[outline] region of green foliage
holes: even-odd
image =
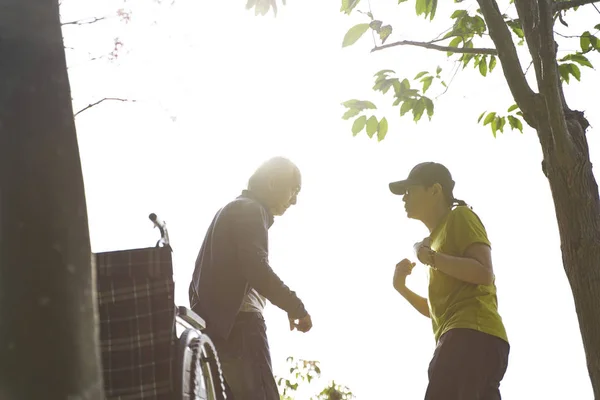
[[[517,130],[523,133],[523,124],[521,120],[523,116],[516,103],[507,109],[508,116],[501,116],[494,112],[483,112],[476,121],[484,125],[490,125],[491,130],[494,137],[497,137],[498,132],[503,133],[507,121],[512,131],[513,130]]]
[[[276,377],[276,381],[280,392],[280,400],[294,400],[294,395],[298,390],[301,385],[310,384],[321,376],[321,369],[318,361],[296,360],[292,357],[288,357],[287,362],[289,365],[289,372],[286,377]],[[317,395],[310,398],[310,400],[350,400],[355,398],[348,388],[337,384],[333,381],[327,386]]]
[[[342,3],[340,11],[348,15],[352,12],[353,9],[357,6],[360,1],[361,0],[342,0]]]
[[[369,23],[362,23],[356,25],[349,29],[345,36],[343,40],[342,47],[346,47],[353,44],[369,29],[370,25]]]
[[[434,17],[437,9],[438,0],[416,0],[415,9],[417,16],[423,15],[426,19],[428,16],[431,21]],[[400,4],[403,1],[399,1]]]
[[[277,3],[278,0],[247,0],[246,7],[247,10],[254,8],[255,14],[257,16],[264,16],[272,9],[274,14],[276,15],[278,10]],[[286,5],[286,0],[281,0],[283,5]]]
[[[426,45],[435,44],[445,51],[449,61],[459,62],[463,71],[471,63],[481,77],[489,77],[496,69],[499,57],[487,47],[490,41],[483,38],[489,35],[487,24],[480,9],[470,11],[459,6],[448,17],[453,26],[442,36],[432,40],[419,42],[400,43],[404,45]],[[425,113],[430,121],[434,114],[434,103],[428,92],[442,89],[444,94],[448,87],[442,75],[442,69],[438,67],[435,74],[425,71],[420,72],[411,80],[397,76],[393,70],[386,69],[376,73],[373,90],[387,96],[391,94],[393,107],[399,107],[400,117],[410,114],[414,122],[420,121]],[[581,50],[562,56],[557,62],[561,82],[568,84],[573,78],[579,82],[582,77],[582,67],[594,69],[587,53],[600,51],[600,40],[597,35],[600,30],[600,23],[591,30],[586,30],[579,37]],[[388,132],[388,120],[365,112],[376,108],[372,102],[351,101],[342,103],[346,108],[343,119],[355,118],[352,124],[352,133],[354,137],[364,130],[371,139],[377,133],[378,142],[383,140]],[[481,114],[478,121],[484,126],[489,125],[494,137],[503,132],[506,126],[522,133],[524,128],[523,115],[516,105],[509,109],[507,114],[500,114],[494,111]],[[361,13],[371,19],[369,23],[359,24],[349,30],[344,39],[343,47],[353,44],[370,28],[379,34],[382,45],[394,31],[391,24],[384,25],[382,21],[375,18],[370,11]],[[434,0],[411,0],[415,7],[415,16],[431,20],[435,17],[438,2]],[[525,34],[518,19],[512,18],[507,14],[503,14],[503,18],[517,45],[525,45]],[[342,0],[342,11],[348,14],[357,6],[359,0]],[[407,0],[398,0],[398,4],[409,2]],[[486,45],[477,44],[484,39]],[[383,50],[376,46],[374,50]],[[511,0],[511,8],[515,6]],[[453,3],[463,3],[456,0]]]

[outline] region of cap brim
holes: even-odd
[[[393,182],[389,184],[389,188],[392,193],[396,195],[405,195],[407,188],[413,183],[409,180],[401,180],[403,181],[399,181]]]

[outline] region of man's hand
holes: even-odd
[[[396,266],[393,279],[393,285],[396,290],[400,291],[406,287],[405,285],[406,277],[411,274],[412,270],[416,264],[407,259],[403,259],[403,260],[399,262]]]
[[[430,238],[428,237],[421,241],[416,243],[413,247],[415,255],[420,262],[424,264],[428,261],[424,256],[426,250],[428,251],[430,247]]]
[[[300,319],[296,320],[292,318],[289,318],[290,328],[291,332],[295,329],[296,329],[301,332],[308,332],[312,327],[312,322],[311,318],[309,314],[306,315],[306,316]]]

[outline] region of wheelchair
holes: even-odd
[[[172,259],[172,252],[165,224],[158,219],[154,213],[149,217],[161,233],[161,238],[154,247],[97,253],[93,255],[97,285],[97,306],[99,313],[100,348],[105,395],[105,400],[227,400],[222,373],[216,348],[211,340],[204,332],[206,325],[202,318],[186,307],[175,305]]]

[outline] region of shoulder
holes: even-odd
[[[471,229],[479,230],[485,232],[486,230],[484,225],[480,218],[472,209],[467,206],[459,206],[454,209],[451,212],[449,220],[449,224],[460,230],[473,230]]]
[[[239,197],[228,203],[223,209],[222,212],[224,216],[230,216],[235,218],[244,220],[251,219],[259,219],[263,220],[267,218],[267,214],[263,206],[257,201],[253,199],[245,197]]]
[[[452,210],[450,215],[450,219],[454,221],[474,221],[481,222],[479,217],[470,207],[466,206],[458,206]]]

